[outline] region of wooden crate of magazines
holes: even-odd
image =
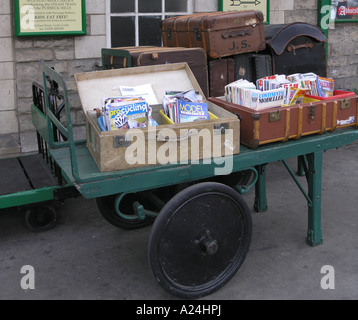
[[[214,161],[224,156],[229,156],[240,153],[240,121],[238,117],[215,104],[207,101],[208,110],[212,115],[209,120],[205,120],[183,123],[170,123],[161,115],[162,105],[162,98],[167,91],[181,91],[194,90],[205,97],[199,85],[190,69],[186,63],[173,64],[91,72],[75,74],[76,82],[83,109],[86,115],[87,137],[87,146],[101,172],[123,170],[132,168],[172,164],[186,164],[197,163],[201,160]],[[149,106],[153,109],[152,117],[158,125],[135,129],[126,129],[107,131],[101,131],[98,121],[98,113],[94,110],[102,107],[103,99],[122,95],[119,87],[124,86],[136,88],[145,84],[150,84],[157,101]]]

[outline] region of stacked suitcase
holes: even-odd
[[[200,13],[186,16],[172,17],[163,21],[161,27],[163,41],[163,45],[167,47],[201,47],[206,51],[208,60],[209,96],[221,96],[224,94],[225,86],[229,83],[239,79],[245,79],[256,81],[257,76],[264,76],[272,74],[271,59],[269,55],[262,56],[255,54],[266,49],[266,45],[264,31],[264,17],[260,11],[252,11]]]
[[[306,135],[325,132],[348,126],[358,126],[357,96],[352,92],[335,91],[334,96],[327,100],[314,97],[306,104],[297,105],[285,108],[276,108],[260,111],[229,103],[222,99],[225,93],[225,86],[233,81],[244,79],[255,83],[257,79],[274,74],[314,73],[322,77],[327,77],[326,62],[326,36],[318,27],[300,22],[288,24],[264,25],[263,13],[256,11],[236,11],[228,12],[197,13],[197,14],[168,18],[162,21],[161,28],[164,48],[156,49],[157,53],[153,54],[153,48],[131,49],[120,49],[127,51],[127,60],[121,62],[123,67],[130,60],[130,66],[180,62],[188,62],[200,85],[210,101],[235,114],[242,120],[241,133],[241,143],[253,149],[261,145],[273,142],[300,138]],[[189,55],[184,56],[182,52],[189,49],[201,50],[205,67],[201,66],[201,70],[205,69],[205,81],[202,77],[203,72],[195,71],[193,60],[198,61]],[[173,57],[160,59],[159,50],[167,50]],[[142,56],[144,51],[149,52],[150,58]],[[112,64],[115,59],[112,55]]]

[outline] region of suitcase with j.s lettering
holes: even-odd
[[[187,16],[183,16],[176,18],[169,18],[162,21],[162,34],[164,46],[200,47],[205,49],[209,58],[214,59],[225,57],[248,52],[256,52],[263,51],[266,47],[264,31],[264,18],[262,12],[251,10],[246,11],[220,12],[195,14]]]

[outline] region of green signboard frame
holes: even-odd
[[[254,10],[261,11],[264,15],[264,23],[269,25],[270,21],[270,0],[219,0],[219,11],[239,11]]]
[[[86,35],[86,11],[85,4],[86,0],[58,0],[55,2],[45,2],[38,0],[14,0],[15,6],[15,36],[40,36],[63,35]]]

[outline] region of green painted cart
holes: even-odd
[[[10,208],[16,208],[25,212],[25,222],[29,229],[33,231],[43,231],[51,229],[55,225],[57,218],[56,202],[61,202],[70,197],[79,195],[78,191],[64,179],[58,166],[54,163],[48,155],[47,143],[49,140],[48,130],[39,124],[46,122],[44,96],[44,90],[42,86],[34,82],[32,88],[33,98],[32,118],[35,125],[38,129],[37,133],[38,151],[36,154],[7,157],[0,160],[0,209],[3,212]],[[48,91],[51,101],[51,108],[59,119],[62,107],[61,103],[62,99],[52,84],[51,88]],[[59,134],[54,129],[51,133],[52,141],[59,141]]]
[[[350,144],[358,138],[358,130],[351,128],[330,133],[306,137],[296,140],[264,146],[254,151],[241,146],[240,154],[233,157],[233,175],[222,177],[215,176],[216,164],[166,165],[140,168],[111,172],[100,172],[86,146],[86,141],[75,141],[71,123],[71,116],[66,84],[60,75],[43,63],[43,74],[58,83],[63,92],[68,126],[64,127],[48,107],[46,119],[40,117],[36,123],[38,130],[49,138],[49,153],[53,162],[57,164],[68,183],[74,186],[85,199],[97,199],[98,207],[105,218],[114,225],[128,229],[137,228],[153,224],[148,246],[148,254],[150,266],[155,278],[164,289],[175,296],[185,298],[198,298],[211,293],[220,288],[232,278],[243,262],[250,245],[252,229],[250,211],[241,194],[255,186],[255,211],[263,211],[267,210],[266,193],[265,166],[269,163],[277,161],[283,162],[308,201],[308,228],[306,240],[311,247],[322,243],[321,219],[321,196],[322,162],[324,151]],[[293,157],[299,158],[307,180],[308,192],[303,188],[285,160]],[[46,132],[50,132],[55,126],[66,139],[62,142],[55,142]],[[250,173],[250,182],[238,182],[243,173]],[[34,115],[37,108],[33,105]]]

